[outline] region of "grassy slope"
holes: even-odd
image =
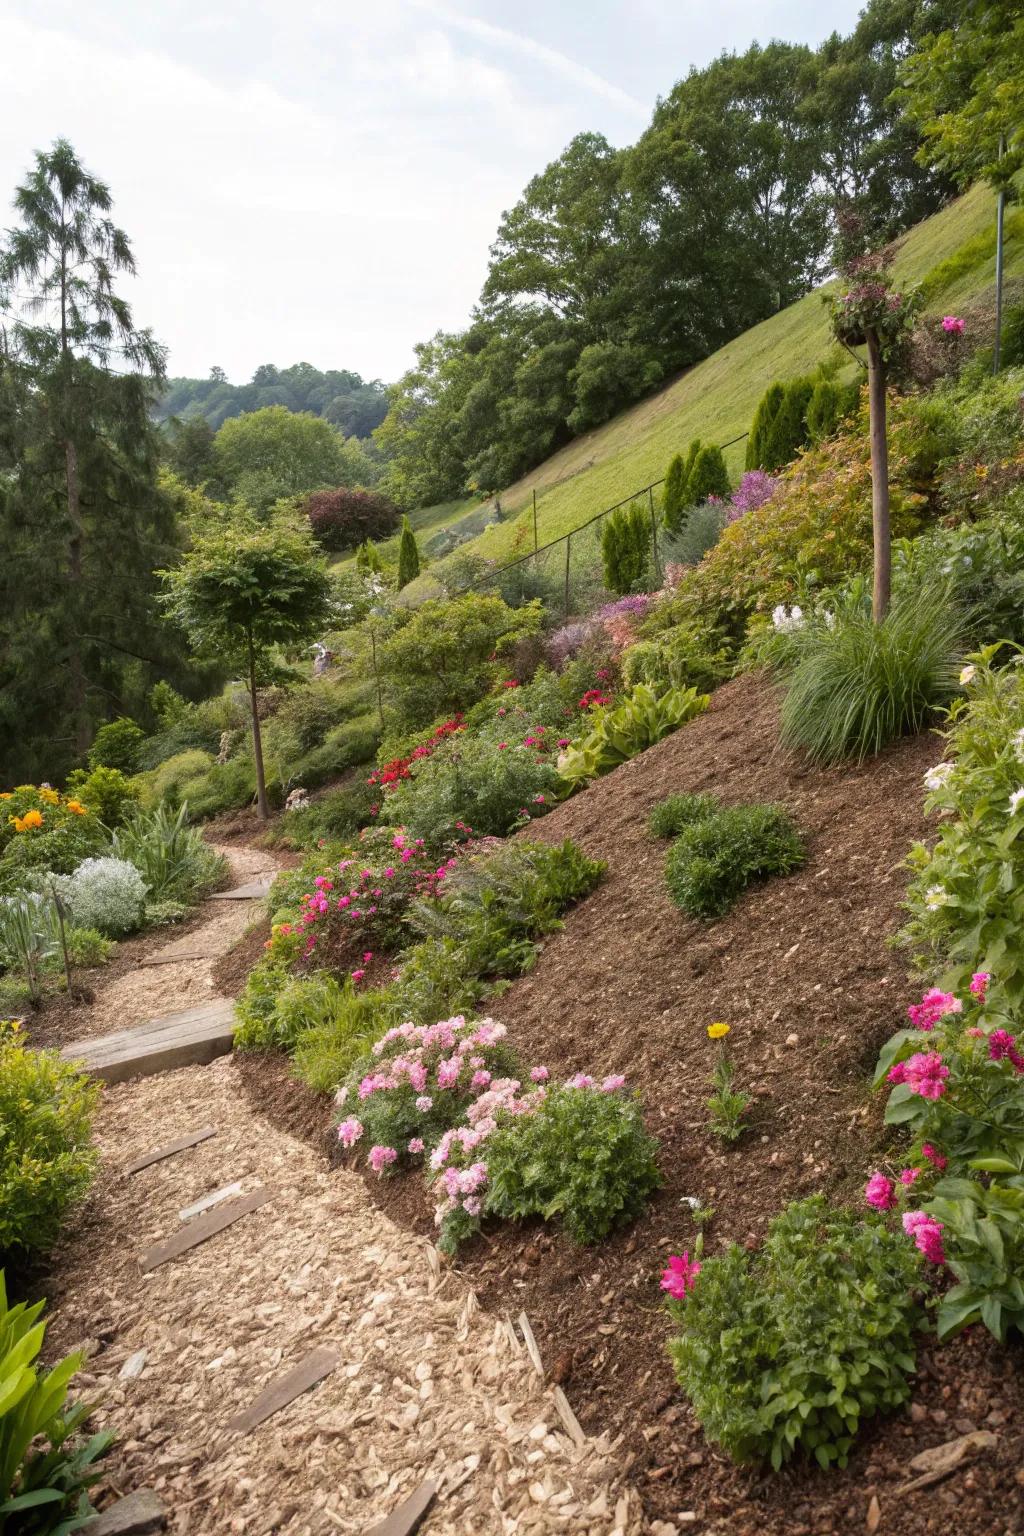
[[[417,509],[409,514],[409,520],[421,546],[426,538],[456,522],[479,505],[478,498],[471,496],[444,503]],[[378,548],[386,560],[397,561],[400,534],[396,534],[391,538],[378,542]],[[330,561],[332,568],[341,568],[354,560],[354,552],[347,551]]]
[[[521,514],[488,530],[463,548],[496,558],[508,557],[518,528],[532,521],[532,490],[537,489],[539,536],[542,544],[563,535],[598,512],[662,476],[670,457],[697,435],[722,444],[748,430],[758,398],[769,383],[812,370],[830,349],[826,312],[818,292],[812,294],[745,333],[655,395],[565,447],[500,495],[503,507]],[[905,238],[895,263],[895,273],[904,283],[917,282],[960,248],[994,230],[994,197],[981,185],[949,207],[917,227]],[[988,251],[972,262],[968,251],[965,267],[949,284],[929,297],[928,310],[941,313],[983,293],[993,285],[994,263]],[[1007,239],[1007,276],[1024,278],[1024,241],[1017,230]],[[725,453],[730,472],[735,479],[743,467],[743,442]],[[424,509],[420,515],[427,519],[435,509]],[[448,503],[446,523],[454,520]]]

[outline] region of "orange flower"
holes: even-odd
[[[8,800],[13,798],[12,792],[0,792],[0,800]]]
[[[66,809],[74,814],[79,815],[87,814],[87,809],[77,798],[71,798],[66,803]]]
[[[15,827],[16,832],[21,832],[42,827],[44,818],[38,810],[33,808],[26,812],[23,817],[13,817],[9,818]]]

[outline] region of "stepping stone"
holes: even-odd
[[[218,958],[220,951],[215,949],[209,950],[193,950],[173,952],[164,952],[143,958],[140,962],[140,966],[147,967],[189,963]]]
[[[87,1072],[110,1084],[195,1064],[206,1064],[231,1050],[236,1021],[234,1002],[229,998],[216,998],[205,1004],[144,1022],[131,1029],[106,1036],[82,1040],[65,1046],[60,1053],[64,1059],[80,1063]]]
[[[166,1528],[168,1512],[160,1497],[152,1489],[141,1489],[119,1500],[86,1526],[89,1536],[149,1536]]]
[[[252,900],[266,898],[271,888],[272,880],[250,882],[229,891],[212,893],[211,900]]]
[[[233,1417],[226,1427],[228,1433],[242,1435],[246,1434],[333,1372],[340,1362],[340,1357],[334,1349],[322,1347],[314,1350],[292,1369],[269,1384],[246,1409]]]
[[[126,1175],[132,1175],[181,1151],[186,1150],[216,1135],[216,1127],[207,1126],[186,1135],[170,1143],[146,1153],[129,1165],[125,1171]]]
[[[217,1209],[212,1210],[183,1226],[167,1240],[145,1251],[140,1260],[143,1272],[147,1273],[213,1237],[242,1217],[258,1209],[272,1199],[273,1190],[262,1188]]]
[[[427,1479],[400,1505],[396,1507],[384,1521],[368,1530],[364,1536],[410,1536],[418,1529],[434,1500],[437,1490],[434,1482]]]
[[[179,1219],[183,1222],[202,1213],[225,1200],[241,1194],[242,1190],[242,1180],[224,1186],[208,1194],[187,1207],[179,1211]]]

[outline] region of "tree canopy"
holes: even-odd
[[[227,419],[274,405],[323,417],[347,436],[367,438],[383,419],[387,408],[384,387],[379,380],[366,381],[357,373],[346,369],[322,372],[304,361],[283,369],[266,363],[256,369],[249,384],[231,384],[222,368],[214,367],[206,379],[179,377],[169,379],[156,410],[158,420],[202,418],[215,432]]]
[[[328,487],[364,484],[375,479],[375,467],[354,439],[346,439],[328,422],[307,412],[295,413],[280,404],[229,419],[217,432],[211,445],[213,472],[229,493],[257,512],[266,512],[276,501]]]

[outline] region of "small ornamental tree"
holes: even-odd
[[[687,504],[693,506],[704,504],[711,496],[721,499],[728,498],[731,488],[721,449],[714,444],[702,445],[697,455],[689,476],[686,489]]]
[[[747,442],[745,464],[746,470],[774,468],[766,462],[765,455],[769,445],[769,436],[774,419],[783,402],[785,390],[781,383],[777,382],[769,386],[761,398],[756,409]]]
[[[612,513],[608,518],[602,531],[601,544],[605,586],[609,591],[622,595],[643,590],[648,577],[652,537],[650,517],[644,503],[637,501]]]
[[[419,575],[420,565],[418,546],[407,516],[403,516],[398,563],[398,587],[400,591]]]
[[[366,538],[386,538],[397,528],[399,520],[398,509],[380,492],[360,488],[338,487],[316,491],[303,499],[300,506],[322,548],[334,550],[355,548]]]
[[[305,643],[320,633],[332,611],[330,582],[308,527],[282,516],[262,525],[247,517],[243,523],[218,528],[196,541],[177,567],[160,573],[166,588],[164,599],[169,617],[187,631],[197,646],[240,656],[246,667],[251,704],[252,732],[259,818],[269,817],[257,699],[257,679],[275,645]]]
[[[919,292],[902,293],[893,289],[883,257],[869,255],[846,262],[847,286],[831,300],[831,325],[838,340],[846,346],[866,345],[867,353],[872,491],[873,567],[872,617],[879,624],[888,612],[891,590],[891,550],[887,423],[887,385],[891,372],[899,367],[921,303]]]
[[[671,534],[677,534],[681,530],[683,513],[686,507],[685,496],[687,474],[683,454],[676,454],[671,461],[667,470],[662,498],[663,518],[666,531]]]

